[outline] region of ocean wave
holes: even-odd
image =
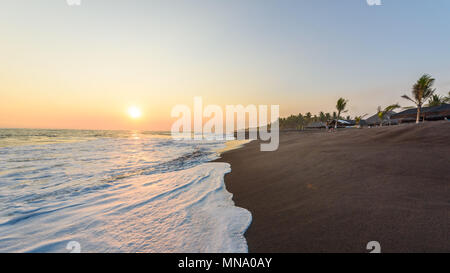
[[[219,156],[216,151],[225,148],[224,141],[194,141],[188,140],[176,141],[166,137],[155,137],[151,134],[131,138],[122,132],[115,137],[105,138],[103,132],[88,132],[92,135],[98,134],[102,137],[87,141],[60,143],[45,145],[38,144],[1,148],[0,169],[5,171],[0,172],[0,230],[1,235],[0,252],[67,252],[65,245],[69,241],[79,241],[83,252],[247,252],[247,245],[243,235],[251,221],[251,214],[245,210],[234,206],[231,193],[227,192],[223,181],[225,173],[232,171],[227,163],[210,163]],[[54,134],[68,134],[58,132]]]

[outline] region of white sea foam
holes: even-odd
[[[169,138],[150,135],[135,134],[130,137],[103,137],[74,142],[5,147],[0,149],[0,252],[66,252],[66,244],[72,240],[80,243],[82,252],[247,252],[247,245],[243,235],[251,221],[251,215],[247,210],[234,206],[231,194],[226,191],[223,179],[225,174],[231,170],[229,164],[208,162],[217,157],[215,151],[224,147],[224,142],[174,141]]]

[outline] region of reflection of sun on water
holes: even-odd
[[[137,107],[133,106],[128,109],[128,114],[131,118],[136,119],[141,117],[142,115],[141,110]]]
[[[131,136],[132,139],[139,140],[140,139],[139,132],[136,131],[132,131]]]

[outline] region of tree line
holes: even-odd
[[[336,110],[332,113],[326,113],[322,111],[318,114],[313,115],[310,111],[305,114],[300,113],[297,115],[291,115],[287,117],[279,119],[279,124],[281,129],[296,129],[301,130],[312,123],[317,122],[329,123],[333,121],[342,120],[354,120],[356,124],[359,124],[362,119],[368,115],[366,114],[352,118],[348,115],[344,117],[341,114],[347,113],[346,107],[349,101],[343,98],[339,98],[336,104]],[[435,79],[425,73],[413,86],[411,92],[413,96],[404,95],[401,97],[414,103],[417,108],[417,118],[416,122],[418,123],[420,119],[420,114],[423,106],[431,107],[440,105],[450,103],[450,92],[448,92],[448,96],[438,95],[433,87]],[[380,105],[377,110],[377,114],[381,121],[381,123],[390,112],[401,107],[398,103],[382,108]],[[337,122],[334,123],[335,127],[337,127]],[[411,108],[413,107],[405,107],[405,109]]]

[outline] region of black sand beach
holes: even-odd
[[[219,161],[230,162],[233,171],[225,177],[227,189],[233,193],[236,205],[247,209],[253,214],[253,221],[246,234],[250,252],[368,252],[365,247],[369,241],[380,241],[382,252],[450,252],[450,121],[440,121],[380,128],[348,129],[332,133],[322,131],[281,133],[279,150],[272,152],[260,152],[257,140],[242,148],[224,153]]]

